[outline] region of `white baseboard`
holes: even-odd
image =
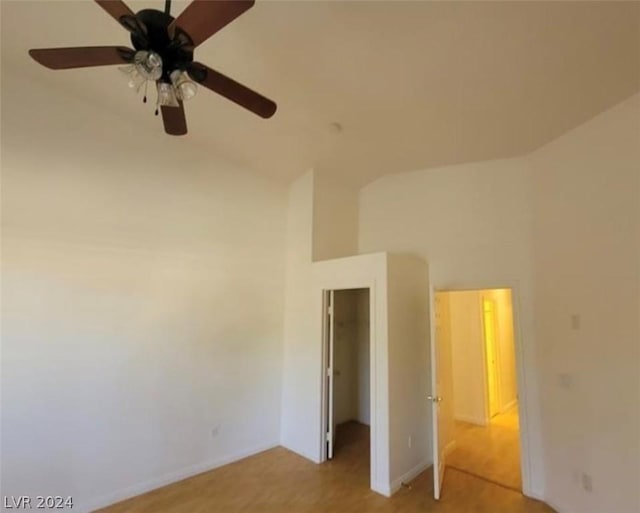
[[[526,497],[546,503],[546,500],[543,495],[535,493],[525,493],[523,489],[523,495]]]
[[[539,501],[544,503],[554,510],[558,513],[574,513],[571,509],[556,502],[548,499],[542,494],[537,493],[533,492],[533,493],[524,494],[525,496]]]
[[[432,462],[423,461],[411,469],[401,476],[390,483],[389,490],[389,494],[384,495],[390,496],[397,492],[401,487],[403,483],[407,483],[413,479],[431,465],[432,465]]]
[[[278,444],[288,450],[304,458],[309,460],[314,463],[318,464],[322,462],[320,457],[317,454],[313,455],[307,452],[288,445],[282,442]]]
[[[457,444],[456,440],[452,440],[445,446],[444,451],[443,450],[445,462],[448,455],[456,449]]]
[[[558,513],[572,513],[574,512],[570,509],[555,502],[556,501],[552,501],[542,498],[544,499],[537,499],[546,504]]]
[[[95,499],[89,500],[80,506],[79,511],[85,513],[89,513],[93,511],[136,496],[146,493],[158,488],[171,484],[234,462],[275,447],[279,446],[279,441],[263,444],[211,461],[200,463],[175,471],[113,492]]]
[[[433,462],[427,461],[419,464],[392,482],[387,486],[374,486],[373,490],[387,497],[391,497],[395,493],[401,488],[402,484],[410,481],[429,467],[433,465]],[[456,448],[456,441],[454,440],[447,444],[444,450],[445,456],[451,453]]]
[[[518,401],[517,399],[514,399],[506,405],[502,407],[502,413],[503,413],[509,410],[515,406],[517,405]]]
[[[381,484],[374,483],[371,487],[372,491],[373,491],[388,498],[392,496],[391,488],[389,484],[383,485],[379,485]]]
[[[455,417],[454,415],[454,420],[473,424],[483,426],[487,426],[488,424],[488,420],[483,418],[479,419],[474,417],[462,415],[456,415]]]

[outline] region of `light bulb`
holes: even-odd
[[[162,106],[179,107],[179,105],[174,88],[171,83],[163,82],[157,82],[158,100],[158,104]]]
[[[171,81],[175,89],[176,94],[179,99],[183,101],[187,101],[195,96],[197,92],[197,86],[195,82],[191,81],[186,72],[179,70],[174,70],[170,75]]]
[[[134,59],[134,64],[138,73],[148,80],[157,81],[162,75],[162,58],[156,53],[152,51],[143,51],[145,50],[136,52]]]

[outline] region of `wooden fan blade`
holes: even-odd
[[[170,35],[175,34],[175,28],[178,27],[188,34],[192,41],[194,47],[199,45],[254,5],[255,0],[194,0],[169,26],[168,31]]]
[[[192,63],[191,67],[188,71],[192,79],[211,90],[219,94],[252,112],[264,118],[270,118],[275,113],[277,106],[273,101],[252,90],[228,77],[200,63]]]
[[[127,47],[109,46],[101,46],[97,47],[83,47],[61,48],[37,49],[29,50],[29,55],[36,61],[46,67],[56,70],[122,64],[130,62],[135,52]]]
[[[127,5],[121,0],[94,0],[97,4],[105,10],[109,15],[113,17],[116,21],[121,22],[121,18],[124,16],[134,17],[135,15]]]
[[[161,110],[165,131],[167,134],[174,135],[185,135],[187,131],[186,119],[183,102],[179,102],[179,107],[161,106]]]

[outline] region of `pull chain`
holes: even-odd
[[[148,81],[145,81],[145,90],[143,98],[143,103],[147,103],[147,95],[148,85]]]

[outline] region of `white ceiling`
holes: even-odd
[[[194,152],[213,152],[265,175],[287,181],[311,168],[362,184],[389,173],[449,164],[513,156],[529,152],[640,90],[640,2],[315,2],[259,1],[255,6],[196,50],[196,58],[275,100],[280,108],[271,120],[263,120],[204,89],[186,107],[190,133],[179,141]],[[2,1],[2,73],[20,74],[55,90],[64,90],[120,117],[129,127],[157,134],[158,146],[166,142],[159,119],[131,92],[115,67],[53,72],[37,65],[26,55],[29,48],[113,44],[128,45],[127,33],[92,1]],[[163,8],[164,0],[128,1],[132,9]],[[339,121],[344,131],[336,134],[329,125]],[[188,2],[174,2],[174,15]],[[85,121],[100,124],[99,115]]]

